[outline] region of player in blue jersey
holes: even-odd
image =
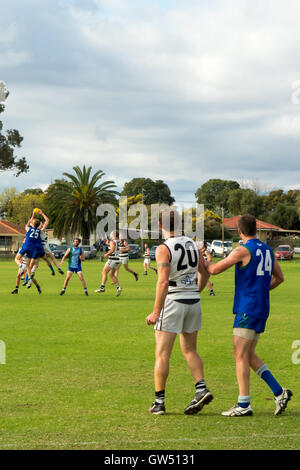
[[[275,415],[281,414],[285,409],[292,395],[291,391],[282,387],[273,376],[264,362],[256,355],[255,350],[260,334],[264,332],[267,319],[269,315],[269,291],[275,288],[284,281],[283,274],[271,248],[256,238],[256,220],[254,216],[247,214],[240,217],[238,224],[238,232],[244,244],[236,249],[226,258],[214,264],[208,264],[208,272],[213,275],[220,274],[235,264],[235,290],[233,311],[235,318],[233,326],[234,356],[236,367],[236,373],[239,389],[238,403],[229,410],[222,413],[223,416],[243,416],[252,415],[253,411],[250,404],[250,367],[267,383],[275,396]]]
[[[16,257],[16,261],[20,268],[22,263],[22,259],[26,254],[26,266],[28,277],[28,287],[31,287],[33,274],[31,272],[32,261],[44,256],[45,254],[42,243],[41,236],[41,227],[40,229],[41,221],[35,217],[34,210],[32,215],[25,227],[26,232],[26,237],[25,241]],[[43,226],[47,226],[49,222],[48,217],[44,214],[42,210],[39,210],[39,214],[44,218]]]
[[[83,276],[81,264],[85,259],[83,249],[79,246],[81,242],[81,238],[75,238],[73,241],[73,246],[67,250],[61,261],[61,267],[67,257],[69,258],[68,267],[68,271],[65,280],[63,288],[60,293],[61,296],[65,294],[67,286],[73,274],[73,273],[77,273],[78,276],[83,286],[85,295],[88,296],[87,286]]]

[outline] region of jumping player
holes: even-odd
[[[284,281],[283,274],[271,248],[256,237],[256,220],[254,216],[247,214],[240,217],[238,224],[238,232],[244,244],[233,250],[227,258],[216,263],[208,266],[209,273],[213,275],[219,274],[235,265],[235,291],[233,311],[235,317],[233,328],[234,355],[236,367],[236,373],[239,389],[239,395],[237,404],[227,411],[223,412],[222,416],[237,417],[252,415],[253,411],[250,402],[250,367],[259,377],[263,379],[273,392],[275,400],[275,415],[281,414],[285,409],[292,395],[290,390],[282,387],[273,376],[267,366],[254,352],[261,333],[265,330],[266,322],[269,315],[269,291],[275,288]]]
[[[23,264],[19,265],[15,257],[15,260],[18,265],[18,271],[16,279],[16,285],[15,289],[10,293],[13,294],[18,294],[19,290],[19,287],[22,276],[26,270],[26,265],[27,263],[26,256],[25,254],[22,258],[22,263]],[[41,289],[36,280],[36,279],[33,278],[33,281],[36,286],[39,293],[39,294],[43,293],[41,291]],[[23,243],[24,244],[26,239],[27,238],[24,238]]]
[[[74,272],[77,274],[83,286],[85,295],[88,296],[87,286],[83,276],[81,264],[85,259],[84,252],[80,246],[81,240],[80,238],[75,238],[73,241],[73,246],[70,248],[68,248],[60,263],[62,267],[64,262],[67,257],[69,258],[68,267],[68,271],[64,283],[63,287],[60,293],[61,296],[65,294],[67,286]]]
[[[119,267],[121,262],[120,259],[119,249],[120,245],[119,236],[119,231],[114,231],[110,233],[109,250],[106,254],[105,252],[104,258],[109,258],[105,265],[102,271],[102,280],[101,284],[99,288],[95,290],[96,293],[100,293],[105,292],[105,287],[107,280],[108,274],[109,272],[113,282],[116,285],[117,291],[116,295],[119,296],[122,290],[119,284],[118,276],[116,276],[116,272]]]
[[[158,279],[156,289],[156,295],[153,312],[145,319],[148,325],[155,325],[156,354],[154,374],[155,388],[155,400],[150,410],[151,414],[160,415],[165,414],[165,388],[169,372],[169,362],[172,350],[177,334],[180,334],[180,346],[195,383],[195,397],[184,410],[184,414],[195,414],[214,398],[207,388],[204,378],[203,362],[197,351],[197,338],[198,332],[201,328],[201,317],[200,294],[207,282],[209,276],[204,265],[204,261],[196,244],[192,239],[177,234],[176,230],[179,224],[179,214],[173,210],[168,214],[164,211],[159,214],[159,226],[166,241],[156,249],[156,258],[158,269]],[[169,216],[169,224],[166,224],[166,215]]]

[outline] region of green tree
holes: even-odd
[[[18,190],[14,187],[10,188],[5,188],[0,195],[0,218],[9,220],[12,217],[13,213],[13,200],[17,198],[20,194]]]
[[[23,139],[18,130],[14,129],[6,130],[3,134],[3,124],[0,119],[0,171],[12,170],[16,170],[15,176],[18,176],[22,173],[28,173],[29,167],[24,157],[18,158],[15,154],[16,149],[20,148],[22,143]],[[4,112],[5,106],[0,102],[0,114]],[[8,97],[8,91],[5,96]]]
[[[231,191],[235,190],[240,188],[240,184],[235,181],[229,180],[215,179],[211,179],[206,182],[196,191],[195,196],[198,204],[204,204],[205,208],[219,213],[221,207],[223,207],[226,215],[228,214],[228,198]]]
[[[62,173],[68,179],[57,180],[49,186],[46,192],[46,199],[48,214],[56,235],[60,238],[69,234],[72,236],[81,234],[83,240],[83,244],[88,244],[91,233],[96,229],[97,223],[96,209],[102,203],[111,203],[116,204],[116,196],[118,192],[114,190],[116,186],[113,181],[107,181],[99,182],[105,174],[101,169],[92,175],[92,167],[80,169],[79,165],[72,168],[76,174]]]
[[[147,205],[158,203],[164,203],[170,205],[174,203],[175,199],[171,195],[168,185],[161,180],[154,181],[149,178],[134,178],[130,181],[125,183],[121,195],[129,197],[136,196],[143,193],[144,204]]]
[[[263,197],[258,195],[257,193],[250,189],[244,189],[240,188],[234,190],[229,193],[228,200],[228,209],[231,214],[234,215],[249,213],[257,217],[261,214],[262,210]]]
[[[299,215],[295,206],[288,205],[281,203],[279,203],[276,208],[276,210],[272,213],[271,218],[271,223],[285,229],[290,230],[296,230],[300,229]]]

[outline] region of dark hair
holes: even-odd
[[[238,221],[238,226],[242,233],[246,236],[255,236],[257,231],[256,224],[256,219],[253,215],[247,214],[243,214]]]
[[[33,223],[34,228],[38,228],[40,226],[41,222],[39,219],[35,219],[34,218]]]
[[[180,223],[180,216],[176,210],[171,208],[163,210],[159,212],[159,222],[162,228],[169,232],[173,232],[179,227]]]
[[[79,237],[75,237],[73,240],[73,242],[76,240],[78,240],[79,244],[81,243],[81,239]]]

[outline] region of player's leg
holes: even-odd
[[[102,273],[102,277],[101,284],[99,288],[95,290],[96,293],[105,292],[105,287],[107,280],[108,274],[111,270],[110,264],[109,261],[108,261],[103,268]],[[111,276],[112,278],[112,275]]]
[[[77,274],[81,282],[84,289],[84,292],[87,297],[88,295],[87,286],[84,278],[83,275],[82,271],[78,271],[80,272],[77,272]]]
[[[59,265],[57,260],[51,250],[50,248],[47,252],[48,257],[49,256],[56,267],[58,271],[60,274],[64,274],[64,272]]]
[[[153,414],[165,414],[165,389],[167,380],[169,373],[169,363],[172,350],[177,334],[175,333],[168,332],[156,330],[155,335],[156,340],[155,359],[154,375],[155,395],[155,401],[149,411]]]
[[[19,268],[20,268],[20,267],[22,264],[23,257],[21,253],[17,253],[17,255],[15,257],[15,261]]]
[[[64,295],[68,284],[73,274],[73,272],[69,269],[67,272],[67,273],[64,283],[62,290],[61,289],[60,295]]]
[[[233,351],[236,368],[236,375],[238,383],[239,391],[239,395],[237,404],[233,406],[230,410],[223,412],[222,415],[231,417],[234,416],[248,416],[254,414],[250,404],[250,364],[249,362],[250,352],[253,340],[234,334],[233,339],[234,350]]]
[[[284,389],[278,382],[272,374],[269,369],[267,365],[255,354],[255,349],[257,344],[257,340],[253,342],[249,354],[249,360],[250,366],[256,373],[269,387],[274,394],[275,404],[275,415],[279,415],[284,411],[287,406],[288,402],[291,398],[293,394],[290,389]]]
[[[146,260],[144,263],[144,275],[147,275],[148,274],[147,267],[148,266]]]
[[[126,271],[134,275],[134,276],[137,282],[138,280],[138,274],[130,268],[129,269],[128,262],[129,261],[123,263],[123,264]]]
[[[49,260],[47,255],[45,252],[45,254],[42,258],[46,263],[48,266],[50,270],[52,275],[54,276],[55,274],[55,272],[50,261]]]
[[[20,286],[20,281],[23,271],[23,270],[24,269],[20,268],[19,267],[16,279],[16,285],[15,289],[10,293],[13,294],[18,294],[19,284]]]
[[[120,267],[120,263],[118,266],[112,268],[111,271],[111,275],[113,282],[116,286],[117,290],[117,294],[115,295],[119,296],[120,295],[122,290],[119,284],[119,281],[117,275],[118,271],[116,270]]]

